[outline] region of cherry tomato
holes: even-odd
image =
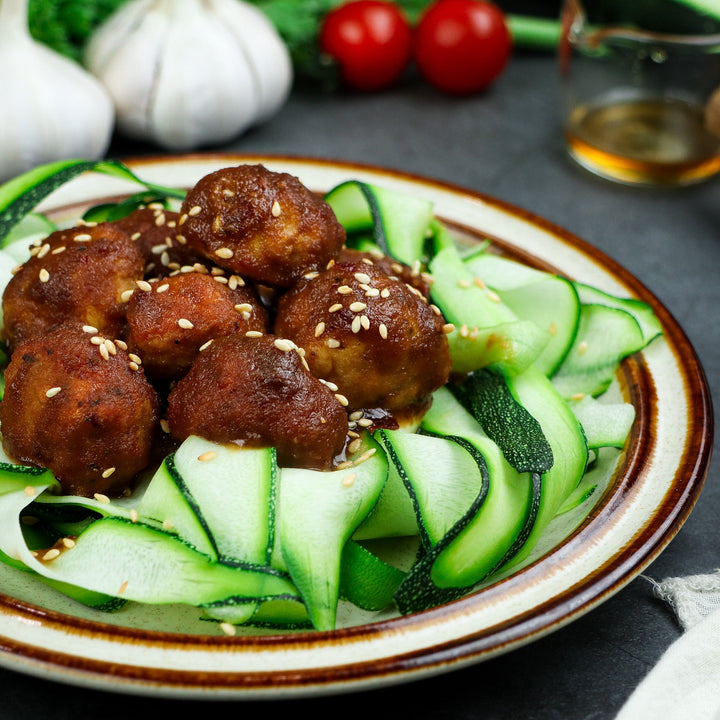
[[[326,15],[321,28],[319,42],[322,51],[337,61],[342,78],[347,85],[358,90],[373,91],[388,87],[399,79],[409,62],[412,50],[412,35],[410,27],[401,9],[393,3],[380,0],[352,0],[338,6]]]
[[[468,94],[482,90],[498,77],[508,61],[512,47],[511,37],[505,21],[504,13],[494,4],[485,0],[439,0],[430,6],[421,17],[416,29],[414,49],[414,58],[421,75],[431,84],[442,91],[453,94]]]

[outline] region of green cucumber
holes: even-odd
[[[448,335],[454,372],[466,373],[491,365],[500,364],[519,372],[537,359],[549,341],[550,333],[533,322],[519,319],[511,309],[501,302],[500,298],[490,289],[478,285],[472,272],[465,265],[458,251],[447,245],[433,257],[429,265],[429,271],[432,279],[431,296],[447,320],[455,326],[453,331]]]
[[[283,559],[293,581],[301,593],[314,627],[320,630],[332,629],[335,625],[340,579],[341,558],[345,544],[376,503],[382,491],[387,475],[387,460],[379,445],[366,433],[358,453],[351,458],[352,466],[326,472],[292,468],[281,469],[279,497],[276,518],[278,537]]]
[[[588,395],[569,403],[573,412],[582,426],[587,441],[588,449],[595,450],[605,447],[612,447],[620,449],[624,446],[635,419],[636,414],[634,406],[629,403],[612,403],[602,402]]]
[[[505,564],[522,546],[533,525],[540,491],[536,475],[518,472],[506,461],[499,448],[446,388],[435,392],[433,405],[423,421],[423,428],[431,434],[422,450],[423,436],[419,436],[414,456],[401,450],[393,459],[403,462],[408,482],[416,496],[434,492],[431,484],[439,479],[437,473],[422,471],[426,464],[431,467],[430,455],[436,451],[438,441],[453,444],[464,451],[475,466],[476,490],[475,499],[462,511],[458,503],[450,514],[441,504],[417,504],[421,516],[419,521],[426,529],[432,520],[437,528],[446,527],[444,535],[432,545],[412,568],[396,593],[396,601],[402,613],[425,609],[461,596]],[[451,455],[460,463],[453,468],[452,475],[457,476],[467,464],[455,450]],[[444,518],[433,518],[440,510]],[[396,434],[390,440],[403,440]]]
[[[372,228],[375,242],[383,253],[409,265],[425,257],[425,245],[431,233],[431,222],[433,218],[433,204],[421,198],[363,182],[352,180],[336,186],[325,195],[326,202],[330,205],[339,221],[350,232]]]
[[[174,454],[174,468],[182,482],[185,493],[191,498],[197,516],[214,546],[219,560],[227,564],[265,566],[269,564],[274,538],[274,512],[277,478],[276,451],[272,448],[245,448],[237,445],[215,443],[192,435],[184,441]]]
[[[473,274],[496,292],[504,304],[512,310],[519,319],[532,321],[539,327],[548,331],[550,336],[547,344],[534,362],[535,366],[548,376],[553,374],[567,354],[578,329],[580,314],[580,301],[575,284],[563,277],[543,272],[506,258],[486,252],[479,252],[465,259],[465,264]]]
[[[38,213],[29,213],[5,236],[0,244],[0,248],[9,255],[19,264],[29,259],[31,246],[41,241],[57,229],[56,225],[42,214]]]
[[[644,348],[647,343],[640,324],[631,314],[622,309],[599,304],[582,304],[580,322],[576,337],[566,357],[552,378],[552,382],[560,394],[567,399],[587,394],[596,397],[605,392],[613,381],[620,362],[626,357]]]
[[[180,200],[184,199],[185,192],[179,189],[160,186],[140,180],[127,166],[120,162],[112,160],[91,161],[76,159],[58,161],[39,166],[7,182],[0,186],[0,243],[8,234],[26,215],[34,210],[40,202],[65,183],[86,172],[94,171],[142,184],[148,189],[162,196]]]

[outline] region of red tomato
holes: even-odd
[[[349,86],[359,90],[372,91],[386,88],[399,79],[411,58],[412,36],[410,27],[401,9],[393,3],[380,0],[352,0],[331,10],[326,16],[321,27],[319,41],[321,50],[337,61],[343,79]]]
[[[440,90],[454,94],[467,94],[479,91],[488,86],[503,70],[510,56],[512,43],[503,12],[493,3],[482,0],[439,0],[428,8],[419,21],[416,31],[414,50],[414,57],[420,72],[427,81]]]

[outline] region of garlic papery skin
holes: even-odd
[[[114,101],[118,130],[127,136],[151,142],[169,150],[186,151],[231,140],[250,127],[268,119],[279,110],[287,99],[292,85],[293,73],[289,52],[274,26],[258,9],[239,0],[128,0],[95,32],[88,45],[85,57],[85,65],[106,87]]]
[[[81,66],[31,38],[27,24],[28,0],[0,0],[0,182],[46,162],[68,158],[99,159],[106,153],[112,134],[114,122],[114,109],[111,99],[101,84]]]

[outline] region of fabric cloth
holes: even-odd
[[[660,583],[654,583],[655,594],[670,605],[684,631],[682,636],[672,644],[630,697],[615,720],[720,720],[720,570],[713,573],[682,578],[670,578]]]

